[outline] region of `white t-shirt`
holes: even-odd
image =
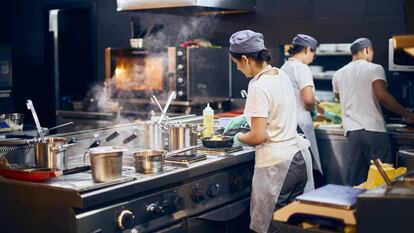
[[[306,115],[310,113],[305,109],[303,101],[301,97],[300,93],[302,89],[308,86],[314,87],[313,77],[310,68],[305,64],[295,58],[290,58],[281,68],[288,76],[291,82],[294,89],[294,92],[297,104],[297,109],[299,114],[305,113]]]
[[[261,167],[270,166],[282,161],[286,156],[286,150],[291,149],[292,143],[284,144],[283,142],[294,139],[297,133],[296,129],[297,125],[297,118],[296,103],[293,90],[292,85],[285,72],[277,68],[278,75],[273,75],[269,74],[257,75],[249,82],[248,93],[244,114],[250,126],[251,124],[251,117],[260,117],[267,118],[266,141],[262,144],[256,147],[256,156],[255,167]]]
[[[342,109],[342,119],[345,135],[347,131],[363,129],[370,131],[381,132],[386,132],[385,122],[383,116],[380,104],[375,95],[372,84],[376,80],[382,80],[386,81],[385,71],[381,65],[376,64],[360,59],[349,63],[340,69],[334,74],[332,82],[334,93],[339,93],[341,107]]]

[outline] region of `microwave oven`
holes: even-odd
[[[414,35],[403,35],[401,36],[394,36],[389,39],[389,70],[391,71],[414,72]]]
[[[120,96],[125,96],[125,93],[129,93],[127,98],[146,98],[152,95],[171,93],[174,90],[177,94],[176,100],[183,101],[187,101],[208,102],[216,100],[226,101],[230,99],[231,92],[230,67],[230,58],[227,48],[194,48],[169,47],[157,50],[154,49],[150,50],[131,48],[107,48],[105,51],[105,69],[106,80],[109,80],[115,92]]]

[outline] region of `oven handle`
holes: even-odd
[[[246,210],[249,208],[250,198],[251,197],[247,197],[247,198],[241,200],[234,203],[232,203],[220,208],[206,213],[195,218],[199,219],[213,221],[218,221],[222,222],[231,220],[239,216]]]

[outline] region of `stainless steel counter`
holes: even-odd
[[[344,135],[344,129],[324,128],[316,128],[315,131],[324,175],[327,183],[338,184],[342,185],[346,184],[346,177],[348,168],[347,147],[347,139]],[[414,133],[410,133],[393,131],[389,131],[392,150],[395,159],[395,163],[398,165],[397,153],[399,149],[414,148]]]
[[[331,184],[337,184],[342,185],[346,184],[346,177],[348,168],[347,151],[347,139],[344,135],[343,129],[328,129],[316,128],[315,130],[321,162],[324,175],[326,183]]]

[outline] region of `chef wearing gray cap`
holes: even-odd
[[[310,112],[315,109],[314,83],[312,74],[308,64],[312,63],[314,59],[317,46],[317,40],[310,36],[303,34],[298,34],[292,39],[291,46],[288,51],[290,57],[281,68],[282,70],[286,72],[293,85],[297,105],[298,119],[298,125],[308,139],[311,143],[311,148],[313,163],[313,169],[317,170],[322,175],[322,170],[313,123]]]
[[[352,55],[352,61],[340,69],[334,74],[332,82],[334,93],[340,101],[342,112],[342,118],[343,126],[348,142],[348,146],[347,150],[349,161],[347,179],[348,185],[358,185],[366,180],[371,160],[379,158],[384,162],[393,163],[390,147],[390,142],[386,130],[385,123],[380,106],[380,103],[389,110],[401,116],[409,123],[414,123],[414,114],[402,107],[387,90],[387,82],[384,68],[380,65],[372,63],[374,53],[371,41],[366,38],[359,38],[353,42],[350,48]]]
[[[307,164],[304,158],[310,158],[308,147],[310,146],[310,142],[296,133],[297,121],[296,101],[291,83],[285,72],[268,64],[271,58],[269,51],[265,48],[262,34],[248,30],[243,30],[233,34],[230,39],[230,52],[232,61],[236,64],[238,70],[242,72],[247,78],[251,78],[248,88],[248,93],[243,116],[235,119],[245,119],[249,125],[251,130],[246,134],[239,133],[234,136],[235,145],[245,145],[254,146],[256,150],[254,173],[252,183],[251,206],[250,210],[251,218],[250,228],[258,233],[274,232],[278,230],[276,223],[272,221],[273,211],[287,204],[297,196],[303,193],[304,188],[313,185],[309,182]]]

